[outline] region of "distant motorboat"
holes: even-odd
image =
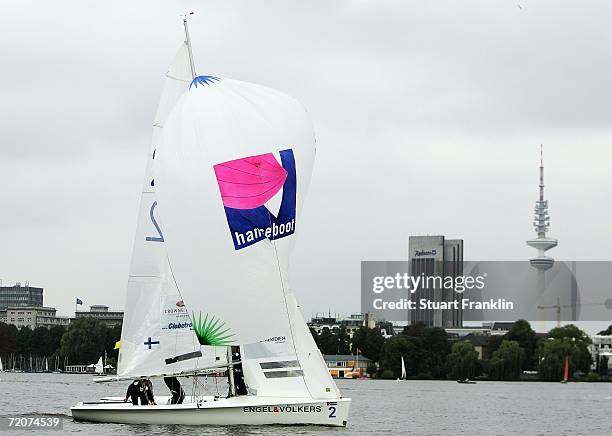
[[[466,384],[476,384],[476,381],[474,381],[467,379],[463,379],[465,380],[457,380],[457,383]]]

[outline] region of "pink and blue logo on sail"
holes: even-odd
[[[291,235],[295,230],[296,188],[297,182],[294,156],[292,149],[280,151],[281,163],[278,162],[274,154],[270,153],[242,158],[214,165],[214,169],[220,191],[235,249],[238,250],[254,244],[264,239],[274,240]],[[281,206],[276,217],[265,205],[282,190]]]

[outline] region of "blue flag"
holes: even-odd
[[[82,300],[81,300],[78,298],[76,298],[76,303],[77,305],[81,305],[83,304]]]

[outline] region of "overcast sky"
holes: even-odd
[[[359,310],[360,260],[406,260],[408,235],[439,234],[464,239],[466,260],[523,260],[534,254],[524,241],[535,236],[531,226],[533,205],[537,197],[539,144],[545,143],[546,195],[550,201],[551,235],[559,239],[559,246],[548,253],[560,260],[612,260],[612,171],[612,35],[610,28],[612,5],[609,1],[519,0],[447,1],[227,1],[52,1],[0,0],[0,129],[0,275],[5,285],[18,281],[45,288],[45,304],[57,307],[64,316],[74,311],[74,298],[122,309],[140,194],[153,120],[165,71],[183,37],[179,14],[195,10],[190,27],[198,72],[254,82],[276,88],[298,98],[312,115],[317,136],[317,153],[313,181],[304,209],[291,271],[292,283],[307,317],[320,310],[348,314]]]

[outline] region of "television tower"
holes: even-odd
[[[540,167],[539,200],[535,202],[535,215],[533,224],[537,234],[537,238],[529,240],[526,243],[537,250],[537,256],[530,259],[531,266],[543,272],[551,268],[554,263],[554,258],[546,256],[545,252],[550,249],[556,247],[558,243],[557,239],[547,237],[545,233],[549,230],[550,218],[548,211],[548,201],[544,199],[544,176],[543,153],[543,147],[541,144],[540,149],[541,154]]]

